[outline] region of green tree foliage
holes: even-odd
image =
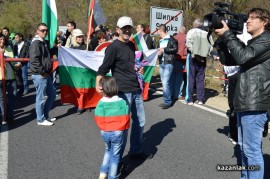
[[[204,15],[210,13],[214,7],[213,3],[218,0],[99,0],[101,6],[107,19],[106,25],[113,29],[115,28],[117,20],[120,16],[126,15],[132,17],[135,25],[141,23],[148,25],[150,25],[150,7],[153,6],[176,9],[180,9],[184,11],[183,15],[184,17],[184,25],[189,29],[192,23],[195,18],[203,18]],[[5,26],[9,27],[12,32],[21,32],[25,34],[35,32],[36,25],[41,21],[41,0],[0,0],[0,29]],[[67,21],[73,20],[77,23],[77,27],[86,32],[87,28],[87,20],[89,1],[91,0],[56,0],[58,13],[59,25],[66,25]],[[256,7],[260,7],[270,9],[270,5],[269,0],[221,0],[219,1],[231,3],[234,11],[240,13],[246,13],[249,8]]]

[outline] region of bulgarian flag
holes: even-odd
[[[143,31],[139,32],[131,37],[130,40],[131,41],[135,44],[136,48],[136,50],[140,51],[144,51],[149,49],[148,48],[142,33],[142,32]]]
[[[148,93],[150,85],[150,82],[155,68],[157,56],[158,55],[157,52],[158,52],[157,49],[153,49],[151,50],[143,51],[144,55],[144,60],[148,61],[148,62],[147,66],[144,66],[144,73],[143,77],[144,81],[143,96],[143,100],[148,100]]]
[[[100,52],[80,50],[73,49],[62,47],[59,50],[59,57],[58,55],[59,63],[59,75],[61,90],[61,103],[69,103],[73,104],[78,107],[84,109],[88,108],[95,107],[101,98],[100,94],[96,92],[95,86],[96,80],[96,73],[100,65],[102,64],[104,56],[104,52]]]
[[[88,12],[88,24],[87,39],[90,39],[91,34],[94,32],[94,28],[99,25],[104,24],[106,22],[106,18],[105,17],[102,9],[100,5],[99,4],[98,0],[90,0]]]
[[[144,38],[142,32],[140,32],[132,36],[130,39],[135,45],[136,46],[136,50],[145,52],[144,53],[144,60],[148,61],[148,65],[146,66],[144,66],[144,73],[143,77],[144,81],[143,95],[143,99],[146,100],[148,100],[148,94],[150,82],[155,68],[157,56],[157,51],[156,49],[152,50],[148,50],[148,48],[147,46]]]
[[[97,93],[95,89],[96,79],[96,73],[99,67],[102,63],[104,58],[104,51],[96,52],[98,51],[89,51],[73,49],[69,48],[61,47],[59,50],[58,60],[59,58],[59,75],[61,90],[61,103],[69,103],[73,104],[78,107],[84,109],[88,108],[95,107],[100,99],[101,99],[101,95]],[[156,63],[157,55],[157,49],[152,49],[154,50],[143,51],[144,55],[144,60],[148,60],[148,65],[144,67],[144,81],[145,83],[143,95],[143,99],[148,99],[148,93],[150,81],[153,74],[154,68]]]
[[[46,39],[47,40],[49,41],[50,47],[51,48],[52,48],[56,38],[57,28],[58,28],[57,11],[56,4],[55,0],[42,0],[42,22],[46,24],[47,24],[48,28],[48,33]]]

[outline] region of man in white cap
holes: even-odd
[[[119,97],[123,98],[128,103],[133,123],[132,121],[130,140],[130,149],[129,154],[131,159],[149,159],[153,157],[152,154],[143,153],[142,148],[142,141],[143,131],[145,123],[145,116],[144,105],[142,97],[142,92],[139,85],[136,73],[134,68],[135,62],[135,44],[129,41],[133,30],[133,23],[130,17],[124,16],[118,19],[117,25],[119,28],[119,38],[114,41],[111,45],[106,48],[103,64],[99,68],[97,73],[96,84],[96,90],[101,94],[103,93],[102,88],[98,86],[100,79],[104,76],[111,70],[113,76],[116,80],[117,84],[119,88]],[[124,147],[118,152],[123,153]],[[125,144],[122,145],[125,146]]]

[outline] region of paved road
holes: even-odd
[[[103,155],[104,145],[101,140],[100,134],[98,129],[93,121],[93,112],[86,112],[81,115],[76,115],[76,109],[71,105],[61,105],[59,96],[50,115],[58,119],[53,127],[45,127],[37,126],[35,119],[34,100],[35,102],[34,90],[29,94],[17,100],[16,121],[14,127],[8,130],[4,125],[1,129],[0,172],[0,178],[19,179],[34,179],[38,178],[51,179],[94,179],[98,178],[99,172],[99,168]],[[144,147],[146,152],[151,152],[155,155],[153,159],[144,161],[131,161],[126,155],[129,148],[129,142],[127,145],[124,154],[124,159],[128,164],[128,169],[122,178],[133,179],[176,179],[203,178],[226,178],[231,179],[240,177],[240,172],[221,172],[216,170],[217,164],[235,165],[239,159],[239,149],[230,143],[226,136],[228,131],[228,119],[219,115],[203,110],[193,106],[188,106],[178,102],[171,108],[163,110],[157,106],[163,101],[159,93],[150,94],[150,100],[145,103],[147,122],[144,135]],[[266,169],[270,167],[270,144],[269,137],[264,140],[264,154]],[[266,178],[270,178],[270,170],[266,170]]]

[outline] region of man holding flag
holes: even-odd
[[[132,122],[130,142],[130,149],[129,153],[131,159],[151,159],[154,155],[143,153],[142,148],[142,141],[143,131],[145,123],[145,116],[144,105],[142,97],[142,92],[139,85],[137,76],[134,68],[135,62],[135,45],[129,41],[133,28],[133,23],[130,17],[124,16],[118,19],[117,25],[119,28],[119,38],[114,41],[110,46],[108,46],[105,52],[105,57],[103,63],[99,68],[96,79],[96,90],[101,94],[103,93],[102,89],[98,85],[101,78],[107,74],[111,70],[112,74],[116,80],[119,87],[119,97],[123,98],[128,104],[131,112]]]

